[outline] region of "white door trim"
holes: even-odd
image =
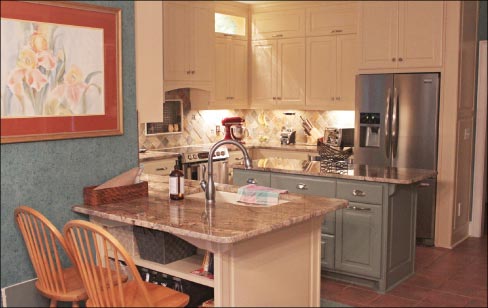
[[[477,99],[476,128],[474,165],[473,182],[473,193],[472,218],[469,227],[469,235],[475,237],[481,237],[483,234],[486,198],[486,167],[487,157],[486,153],[487,131],[487,58],[487,40],[479,42],[478,84]]]

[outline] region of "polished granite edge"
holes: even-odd
[[[383,183],[400,184],[411,184],[436,176],[437,172],[433,170],[403,168],[387,167],[379,167],[355,164],[350,164],[347,169],[340,171],[344,173],[331,173],[320,171],[320,162],[316,161],[306,161],[294,159],[274,158],[265,158],[267,159],[253,160],[253,166],[250,170],[258,171],[283,173],[287,174],[302,175],[342,179],[363,181]],[[240,164],[228,166],[236,169],[245,169],[245,165]]]
[[[283,194],[282,198],[290,202],[271,207],[253,207],[234,205],[219,201],[212,207],[206,206],[204,200],[186,198],[181,201],[170,201],[168,197],[168,177],[147,174],[143,174],[142,179],[149,182],[149,196],[124,202],[96,206],[82,205],[73,206],[73,211],[106,219],[172,233],[176,235],[223,244],[230,244],[309,220],[347,206],[348,202],[346,200],[290,194]],[[185,180],[185,195],[197,193],[202,191],[197,181]],[[216,184],[217,191],[237,192],[238,187],[232,185]],[[211,217],[206,220],[201,217]]]

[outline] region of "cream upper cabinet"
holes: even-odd
[[[210,82],[213,80],[214,57],[214,13],[212,7],[203,3],[197,2],[193,3],[188,1],[164,1],[164,23],[163,27],[164,31],[164,79],[171,81],[187,81]]]
[[[254,13],[252,16],[252,40],[259,40],[277,38],[305,37],[305,9],[291,9],[289,10],[282,10],[270,12],[266,12]]]
[[[355,33],[347,35],[329,36],[313,37],[307,38],[307,85],[306,106],[313,109],[344,110],[349,110],[354,109],[355,95],[355,76],[357,72],[357,61],[356,57],[357,49],[357,41]]]
[[[348,1],[343,3],[330,5],[328,4],[318,7],[313,7],[307,8],[306,15],[306,36],[313,36],[341,34],[356,33],[357,31],[357,26],[358,4],[355,2],[350,2]]]
[[[252,41],[252,64],[251,68],[252,80],[252,104],[256,106],[266,106],[270,104],[274,104],[276,88],[276,68],[277,40],[263,40],[261,41]]]
[[[357,44],[357,36],[353,34],[348,35],[341,35],[336,37],[337,41],[337,64],[336,101],[335,99],[336,109],[345,110],[354,110],[355,106],[355,80],[358,69],[357,52],[358,51]]]
[[[442,56],[444,1],[366,1],[360,3],[360,21],[359,25],[360,49],[360,69],[384,69],[438,67],[442,66]]]
[[[160,122],[163,120],[163,104],[164,100],[163,81],[163,74],[162,13],[162,2],[142,1],[134,3],[135,15],[136,75],[136,93],[138,116],[139,123]]]
[[[322,109],[328,106],[333,106],[335,99],[337,57],[336,36],[323,36],[321,37],[315,37],[307,38],[307,63],[306,67],[307,75],[306,105],[312,107],[318,107],[318,109]]]
[[[292,39],[266,40],[262,41],[253,41],[252,48],[252,104],[257,107],[272,108],[278,109],[304,106],[305,98],[305,38],[294,38]]]
[[[305,68],[305,38],[295,38],[291,39],[281,39],[277,41],[278,45],[277,64],[277,76],[276,101],[276,108],[284,108],[298,106],[303,106],[305,103],[305,77],[306,73]]]
[[[215,47],[215,102],[211,102],[209,108],[243,108],[247,107],[248,89],[248,49],[246,41],[229,38],[223,38],[217,37]]]
[[[360,23],[359,27],[360,55],[360,68],[396,68],[396,63],[393,59],[397,58],[398,34],[398,3],[395,1],[369,1],[360,4]]]
[[[398,67],[431,67],[429,66],[440,67],[442,64],[442,56],[444,9],[444,5],[443,1],[399,1],[399,25],[398,60],[397,58]]]

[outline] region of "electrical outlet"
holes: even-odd
[[[457,215],[458,217],[461,216],[461,203],[460,201],[457,205]]]

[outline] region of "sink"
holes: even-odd
[[[269,207],[274,205],[265,205],[246,203],[237,201],[238,199],[238,194],[236,193],[227,192],[223,191],[216,191],[215,194],[215,199],[217,203],[220,202],[230,203],[231,204],[243,206],[265,207]],[[205,200],[205,192],[199,192],[201,193],[189,194],[191,195],[186,195],[185,198],[192,199],[198,199]],[[286,203],[290,201],[289,200],[285,200],[279,199],[278,204],[275,205]]]

